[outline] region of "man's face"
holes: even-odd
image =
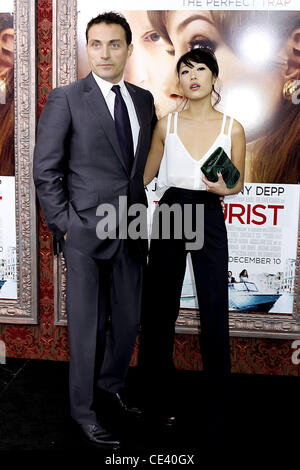
[[[86,48],[89,64],[93,72],[101,78],[115,84],[119,82],[123,75],[123,72],[128,58],[132,53],[132,43],[127,47],[125,31],[121,25],[117,24],[112,24],[98,23],[100,24],[95,24],[88,30],[88,41]]]

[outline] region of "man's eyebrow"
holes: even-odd
[[[178,25],[177,29],[177,33],[179,33],[190,23],[197,20],[203,20],[207,22],[213,26],[215,26],[214,22],[209,19],[209,18],[205,16],[200,14],[195,14],[197,15],[193,15],[187,18]]]
[[[102,41],[98,39],[96,39],[90,38],[90,41],[93,42],[101,43]],[[121,39],[113,39],[109,41],[109,43],[116,42],[121,42]]]

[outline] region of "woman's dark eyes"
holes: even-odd
[[[188,43],[188,49],[190,50],[198,48],[201,46],[204,47],[209,47],[214,52],[216,51],[217,45],[216,43],[209,39],[204,38],[202,39],[194,39],[189,42]],[[169,49],[165,51],[170,55],[173,56],[175,55],[175,50],[173,49]]]
[[[175,56],[175,50],[173,49],[169,49],[171,50],[166,50],[167,53],[172,56]]]
[[[148,42],[158,42],[161,38],[161,36],[155,31],[148,33],[144,36],[144,40]]]
[[[203,66],[199,67],[198,66],[197,70],[205,70],[205,67],[201,67]],[[181,74],[182,75],[188,73],[188,71],[187,70],[183,70]]]
[[[214,53],[216,49],[216,43],[208,39],[197,39],[193,40],[188,43],[189,49],[190,50],[195,49],[200,47],[198,46],[210,47],[208,48],[212,49]]]

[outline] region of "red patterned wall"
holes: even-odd
[[[67,328],[54,326],[53,299],[54,295],[53,278],[53,262],[51,238],[41,211],[39,211],[39,260],[40,282],[40,324],[35,326],[10,325],[0,324],[0,338],[6,343],[7,357],[16,357],[68,361],[68,351]],[[290,340],[283,340],[231,337],[232,372],[289,375],[300,375],[300,367],[292,364],[291,359],[292,349]],[[38,117],[44,105],[51,87],[52,75],[52,0],[37,0],[37,44],[38,48],[37,63],[38,91]],[[176,366],[181,369],[201,369],[202,365],[198,337],[194,335],[176,335],[175,360]],[[137,345],[132,360],[132,365],[136,364]]]

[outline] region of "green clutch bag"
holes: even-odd
[[[233,188],[237,183],[240,177],[240,172],[236,167],[231,161],[222,147],[218,147],[210,156],[204,163],[201,168],[202,171],[208,180],[212,182],[217,182],[218,178],[217,172],[220,171],[225,182],[228,188]]]

